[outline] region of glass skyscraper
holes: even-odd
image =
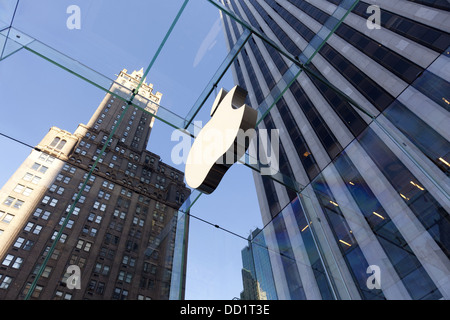
[[[450,299],[450,203],[449,199],[450,147],[449,121],[450,91],[450,25],[448,1],[298,0],[221,0],[222,5],[230,12],[222,15],[224,32],[230,48],[234,48],[246,30],[241,25],[247,25],[258,37],[252,36],[242,48],[232,66],[235,83],[249,91],[248,104],[255,107],[268,106],[266,115],[259,124],[258,129],[280,129],[279,169],[282,175],[296,181],[302,188],[291,188],[289,183],[282,184],[269,177],[254,174],[269,256],[278,299]],[[280,87],[287,90],[280,96]]]
[[[251,234],[248,239],[248,244],[241,252],[243,264],[242,275],[244,289],[240,296],[242,300],[276,300],[277,298],[270,260],[269,254],[265,240],[264,235],[258,227]]]

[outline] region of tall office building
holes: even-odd
[[[109,90],[117,95],[107,94],[86,126],[81,123],[73,134],[69,132],[53,127],[12,176],[0,191],[0,299],[168,299],[170,286],[178,209],[190,192],[183,183],[183,173],[163,163],[157,155],[146,150],[154,120],[148,113],[125,102],[135,90],[143,75],[143,71],[135,71],[130,74],[123,70]],[[152,84],[147,84],[144,80],[133,103],[153,114],[157,112],[162,95],[158,92],[154,93]],[[113,137],[105,147],[111,133]]]
[[[448,1],[382,0],[221,0],[222,5],[265,37],[306,66],[260,124],[258,129],[280,129],[279,165],[281,173],[297,181],[302,187],[299,194],[267,177],[254,175],[274,277],[278,299],[450,299],[450,226],[449,211],[450,136],[448,128],[450,106],[450,18]],[[250,92],[248,104],[256,108],[271,102],[284,87],[277,84],[287,83],[301,70],[299,66],[259,37],[252,35],[232,66],[235,82]],[[243,31],[242,25],[222,12],[224,32],[230,48],[236,43]],[[378,9],[380,14],[379,24],[374,24]]]
[[[248,239],[248,245],[241,251],[241,255],[243,264],[242,272],[243,290],[240,295],[241,300],[276,300],[277,298],[269,255],[266,246],[264,235],[258,227],[251,234]]]

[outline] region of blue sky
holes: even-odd
[[[14,24],[16,28],[112,79],[124,68],[130,71],[147,67],[183,2],[183,0],[155,1],[59,0],[21,0]],[[0,62],[0,89],[1,103],[0,132],[32,145],[38,144],[52,125],[73,132],[79,123],[86,123],[103,98],[104,92],[39,57],[23,50]],[[219,12],[204,0],[191,0],[147,78],[154,85],[154,89],[163,93],[162,106],[184,117],[188,112],[226,55],[227,51],[219,19]],[[192,218],[188,254],[186,299],[231,299],[238,296],[242,289],[240,250],[246,245],[245,241]],[[254,227],[261,227],[261,220],[251,170],[241,165],[235,165],[229,171],[216,191],[210,196],[203,195],[192,210],[192,214],[246,237]],[[0,145],[7,156],[1,157],[0,185],[4,183],[31,151],[27,148],[0,136]],[[170,153],[176,142],[169,141],[173,128],[157,120],[147,148],[162,157],[163,161],[171,165]],[[81,9],[81,30],[69,30],[66,26],[67,6],[77,4]],[[206,122],[209,118],[208,114],[214,97],[211,97],[197,119]],[[229,90],[233,85],[230,71],[218,86]],[[185,166],[175,166],[183,171]]]

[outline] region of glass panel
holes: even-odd
[[[228,54],[228,55],[222,63],[216,73],[210,81],[186,117],[186,123],[185,127],[189,126],[192,121],[199,111],[199,110],[203,105],[205,101],[216,87],[219,81],[220,81],[224,74],[231,64],[235,59],[237,55],[249,38],[250,32],[246,29],[240,37],[237,42]]]
[[[324,299],[448,299],[446,284],[449,254],[448,185],[449,151],[445,89],[449,85],[444,70],[448,35],[439,29],[440,11],[429,26],[394,13],[393,5],[384,4],[381,33],[361,31],[367,17],[367,4],[353,0],[306,1],[288,0],[123,3],[113,7],[103,3],[71,5],[0,0],[0,94],[4,108],[0,124],[1,147],[8,152],[1,162],[0,218],[15,222],[2,227],[0,236],[19,247],[19,253],[5,247],[3,260],[26,280],[14,289],[10,277],[0,278],[1,297],[24,299],[240,299],[247,300]],[[185,160],[195,137],[211,118],[210,110],[221,88],[229,90],[237,84],[249,92],[245,103],[258,110],[255,144],[225,175],[215,193],[207,195],[184,185]],[[59,278],[69,286],[77,282],[67,267],[80,266],[84,288],[70,292],[51,286],[48,279]],[[43,6],[50,8],[40,15],[34,14]],[[21,257],[23,243],[30,254]],[[33,272],[25,274],[26,264]]]
[[[10,26],[13,21],[15,13],[19,0],[2,0],[0,3],[0,30],[2,30]]]
[[[242,289],[242,282],[240,266],[242,261],[240,252],[246,243],[248,231],[257,226],[262,227],[255,191],[252,187],[253,180],[251,170],[240,164],[231,168],[221,182],[220,187],[223,192],[218,192],[208,195],[202,194],[191,208],[189,214],[189,234],[186,279],[186,299],[198,300],[209,299],[232,299],[239,296]],[[241,183],[235,184],[237,178]],[[224,198],[226,192],[228,198]]]

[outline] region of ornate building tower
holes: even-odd
[[[143,70],[130,73],[123,69],[110,89],[110,93],[106,95],[87,125],[80,124],[74,134],[53,127],[12,176],[0,191],[0,299],[168,299],[170,286],[176,226],[178,209],[190,192],[183,183],[183,173],[161,162],[158,156],[146,150],[154,120],[151,114],[156,114],[162,93],[153,93],[153,85],[143,82],[133,102],[137,107],[124,103],[134,92],[143,75]],[[69,266],[79,267],[80,273],[76,279],[78,289],[66,284],[68,279],[73,280],[72,273],[67,271]],[[82,195],[78,197],[78,192],[83,189]]]

